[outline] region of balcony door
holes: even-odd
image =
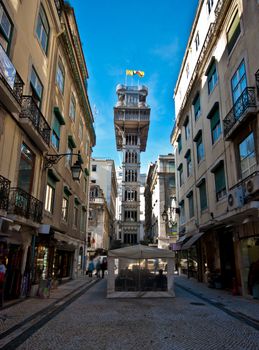
[[[33,180],[34,174],[35,158],[35,154],[31,151],[27,145],[23,143],[21,147],[21,155],[19,168],[18,181],[18,187],[27,192],[27,193],[31,193],[32,189]]]
[[[232,78],[231,81],[232,97],[233,101],[235,118],[239,119],[243,112],[244,106],[247,104],[248,100],[248,96],[246,92],[245,94],[245,90],[247,86],[247,82],[245,65],[244,61],[242,61]]]

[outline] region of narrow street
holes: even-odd
[[[225,312],[222,303],[213,303],[208,297],[209,302],[189,292],[186,287],[178,283],[176,277],[176,298],[170,299],[106,299],[106,280],[102,280],[89,286],[76,291],[67,298],[57,301],[39,321],[33,323],[23,333],[19,333],[19,327],[12,333],[1,339],[1,349],[65,349],[122,349],[126,350],[135,349],[171,349],[237,349],[259,349],[259,324],[255,322],[250,325],[245,320],[239,319],[234,314],[230,315]]]

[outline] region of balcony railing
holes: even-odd
[[[224,129],[224,137],[226,137],[236,124],[242,120],[248,108],[255,107],[256,107],[255,87],[247,87],[242,93],[235,103],[230,111],[224,119],[223,121]]]
[[[9,195],[10,187],[10,180],[9,180],[4,177],[0,175],[0,209],[6,210],[7,212],[8,206]]]
[[[55,5],[57,10],[58,16],[61,17],[61,15],[63,7],[63,0],[54,0]]]
[[[50,141],[50,137],[51,129],[41,112],[34,99],[32,96],[23,96],[22,99],[22,110],[20,114],[20,118],[27,118],[31,121],[33,126],[38,132],[47,145],[49,145]]]
[[[19,188],[12,188],[11,186],[10,193],[8,211],[9,214],[13,214],[24,217],[24,218],[32,220],[32,221],[40,223],[42,219],[43,203],[23,190]]]
[[[256,86],[257,92],[258,97],[259,95],[259,70],[255,73]]]
[[[19,104],[21,104],[23,92],[23,88],[24,84],[20,76],[17,72],[15,68],[4,50],[0,44],[0,79]]]

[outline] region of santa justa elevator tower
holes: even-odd
[[[122,152],[123,159],[122,164],[122,192],[120,216],[120,227],[121,243],[133,245],[139,243],[140,239],[140,153],[145,151],[148,134],[150,119],[150,109],[146,102],[146,98],[148,94],[148,90],[146,86],[127,86],[119,84],[116,89],[118,100],[114,109],[114,122],[116,138],[117,150]]]

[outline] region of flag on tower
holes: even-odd
[[[132,70],[126,70],[126,75],[133,76],[134,75],[134,71]]]
[[[142,78],[143,76],[144,78],[144,71],[134,70],[126,70],[126,75],[131,76],[137,75]]]

